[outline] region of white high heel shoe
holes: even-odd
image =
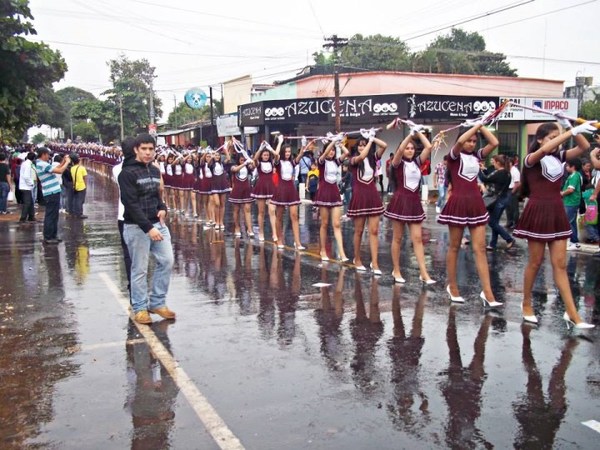
[[[453,296],[451,293],[449,285],[447,285],[446,290],[450,297],[451,301],[451,302],[460,303],[464,303],[465,301],[463,297],[461,296]]]
[[[595,325],[584,322],[576,323],[570,319],[570,318],[567,312],[565,312],[563,316],[563,318],[565,321],[568,330],[572,327],[576,329],[591,329],[595,327]]]
[[[483,291],[480,294],[480,298],[484,307],[494,308],[498,307],[503,306],[503,303],[495,301],[488,301]]]
[[[353,263],[355,266],[355,270],[362,272],[366,271],[366,267],[363,265],[356,265],[356,264],[353,259]]]
[[[524,321],[529,323],[538,324],[538,320],[536,316],[534,315],[524,315],[523,312],[523,303],[521,302],[520,306],[522,314],[523,319]]]
[[[406,283],[406,280],[401,276],[396,277],[392,272],[392,276],[394,277],[394,282],[397,283],[402,284]]]
[[[373,275],[377,276],[381,276],[382,274],[381,270],[379,269],[374,269],[372,263],[370,264],[370,268],[372,271]]]
[[[436,280],[430,279],[426,280],[420,276],[419,275],[419,280],[426,285],[432,285],[436,283]]]

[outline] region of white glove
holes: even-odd
[[[336,140],[334,144],[336,149],[336,150],[341,151],[341,142],[340,140]]]
[[[495,109],[489,109],[485,114],[481,116],[479,120],[480,120],[482,124],[484,124],[489,121],[490,116],[495,113]]]
[[[341,142],[344,138],[344,134],[343,133],[339,133],[334,135],[330,133],[328,133],[328,137],[330,140],[331,141],[337,144],[337,143]]]
[[[471,128],[475,126],[483,124],[483,122],[479,119],[466,119],[461,125],[462,127]]]
[[[571,131],[572,135],[575,136],[585,133],[591,134],[598,131],[598,130],[595,125],[598,122],[594,120],[595,121],[587,121],[583,123],[572,128]]]
[[[281,133],[279,136],[278,134],[277,140],[278,138],[278,143],[281,144],[282,144],[284,140],[284,137]]]
[[[306,147],[307,145],[307,140],[305,136],[302,136],[301,141],[301,147]]]
[[[362,128],[361,127],[360,132],[361,135],[364,139],[369,140],[370,136],[370,130],[369,130]]]
[[[572,125],[568,118],[564,115],[563,111],[561,111],[553,113],[557,121],[561,126],[562,128],[566,130],[572,128]]]
[[[410,126],[410,134],[414,136],[415,135],[418,133],[420,133],[426,128],[422,125],[418,124],[412,124],[412,126]]]
[[[369,131],[369,139],[372,140],[376,137],[377,130],[375,129],[377,128],[371,128]]]

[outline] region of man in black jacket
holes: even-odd
[[[152,164],[155,156],[155,141],[151,135],[144,133],[136,137],[134,148],[135,159],[124,154],[125,161],[118,179],[124,211],[124,227],[123,236],[128,247],[131,259],[131,301],[135,321],[139,323],[150,324],[152,320],[149,313],[157,314],[166,319],[175,319],[175,313],[166,307],[166,295],[169,287],[173,258],[170,232],[164,221],[168,210],[161,197],[161,175],[159,169]],[[153,276],[151,292],[147,291],[148,261],[151,253],[157,261]]]

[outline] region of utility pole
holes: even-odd
[[[156,130],[155,119],[155,115],[153,93],[153,80],[151,77],[150,82],[150,98],[149,102],[150,112],[150,134],[155,134]]]
[[[212,86],[209,86],[210,107],[210,111],[211,127],[212,145],[214,149],[216,146],[216,140],[214,136],[215,135],[214,130],[214,118],[213,97],[213,93]]]
[[[174,103],[173,118],[174,124],[174,128],[177,129],[178,125],[177,123],[176,108],[177,110],[176,94],[174,94],[173,97]]]
[[[337,68],[338,50],[348,44],[348,39],[340,38],[336,35],[332,35],[332,36],[324,39],[327,41],[323,46],[325,48],[332,48],[333,52],[333,73],[334,77],[335,117],[335,129],[337,133],[341,132],[340,100],[339,81],[339,76]]]
[[[120,93],[118,96],[119,101],[120,117],[120,124],[121,138],[121,142],[123,142],[124,138],[124,128],[123,111],[122,100],[122,96]]]

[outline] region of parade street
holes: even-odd
[[[283,251],[268,241],[234,238],[228,206],[225,232],[203,229],[202,224],[176,215],[169,215],[175,260],[167,301],[178,317],[172,322],[154,315],[151,327],[129,321],[127,285],[117,227],[117,187],[112,181],[90,172],[84,221],[60,214],[59,245],[42,245],[42,223],[24,224],[5,219],[0,222],[0,264],[3,280],[0,290],[0,448],[83,449],[208,449],[217,448],[280,449],[597,448],[600,417],[600,327],[584,332],[568,331],[563,320],[564,307],[553,284],[552,270],[547,255],[534,288],[534,305],[540,325],[523,324],[520,306],[527,252],[525,240],[506,251],[502,245],[488,255],[493,290],[502,308],[486,310],[479,299],[481,288],[471,251],[459,253],[458,282],[465,304],[451,304],[445,287],[448,228],[435,223],[435,207],[429,204],[423,230],[427,265],[436,285],[422,286],[409,239],[403,240],[402,263],[406,284],[394,284],[390,254],[392,226],[383,219],[379,230],[379,278],[335,261],[320,262],[317,213],[307,204],[300,206],[300,233],[306,251],[294,252],[289,225]],[[592,246],[567,254],[569,278],[581,318],[597,324],[600,320],[600,259],[592,255]],[[343,222],[345,242],[352,242],[352,221]],[[362,248],[365,266],[370,262],[366,238]]]

